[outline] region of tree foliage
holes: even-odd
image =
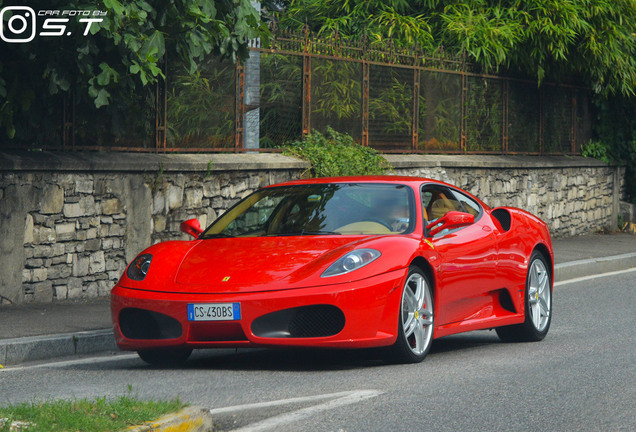
[[[83,101],[89,101],[97,108],[114,118],[121,112],[129,110],[131,98],[152,94],[152,86],[162,74],[162,62],[165,54],[173,62],[182,62],[189,74],[195,74],[198,62],[211,52],[235,60],[248,56],[247,39],[259,37],[267,43],[269,32],[249,0],[105,0],[95,2],[81,0],[30,1],[28,6],[35,10],[98,10],[107,12],[102,22],[91,24],[89,35],[83,36],[84,26],[73,16],[67,24],[72,34],[68,36],[37,36],[29,43],[0,43],[0,126],[9,138],[36,141],[32,132],[33,127],[41,127],[40,120],[59,117],[59,95],[74,92],[78,105]],[[3,13],[4,25],[12,14]],[[38,28],[46,17],[38,17]]]
[[[393,39],[397,45],[410,46],[417,44],[425,50],[444,50],[458,53],[465,52],[470,60],[481,66],[484,71],[507,71],[540,80],[578,80],[600,94],[609,95],[615,94],[632,95],[636,92],[636,1],[630,0],[423,0],[291,0],[288,9],[280,18],[282,26],[290,28],[300,28],[307,23],[313,31],[323,35],[337,30],[342,37],[360,38],[364,35],[372,40]]]

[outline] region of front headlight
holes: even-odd
[[[372,249],[359,249],[348,253],[336,261],[324,271],[321,277],[330,277],[345,274],[358,269],[372,262],[382,255],[379,251]]]
[[[128,268],[126,273],[129,278],[133,280],[140,281],[144,280],[148,272],[152,259],[152,255],[148,254],[143,254],[136,257],[131,263]]]

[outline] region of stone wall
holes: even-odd
[[[458,186],[478,197],[492,207],[507,206],[522,208],[536,215],[548,223],[553,237],[573,236],[616,227],[620,200],[624,191],[624,168],[608,165],[592,159],[573,157],[464,156],[460,158],[454,156],[396,156],[388,155],[387,158],[395,168],[396,173],[438,179]]]
[[[17,153],[0,154],[0,303],[18,304],[106,296],[132,258],[149,244],[172,239],[186,239],[187,235],[179,233],[179,223],[195,216],[204,227],[242,197],[259,187],[299,177],[307,167],[306,163],[277,154],[201,155]],[[548,222],[554,236],[583,234],[616,225],[622,170],[593,160],[580,158],[544,158],[532,157],[387,155],[395,170],[395,174],[418,175],[442,180],[465,188],[492,206],[507,205],[527,209]]]
[[[216,155],[212,156],[182,155],[171,156],[110,154],[106,155],[47,154],[0,155],[0,303],[14,304],[107,296],[128,263],[144,248],[158,241],[189,238],[178,230],[183,219],[196,218],[205,226],[241,198],[259,187],[299,177],[307,165],[297,160],[278,155]]]

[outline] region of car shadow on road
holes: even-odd
[[[322,349],[296,348],[294,349],[253,349],[225,350],[218,352],[211,350],[200,350],[194,353],[191,359],[181,368],[188,369],[245,370],[294,371],[326,371],[359,369],[384,366],[393,364],[387,354],[387,350],[378,348],[370,349]],[[502,344],[494,332],[474,332],[446,337],[434,341],[429,354],[429,359],[443,354]]]

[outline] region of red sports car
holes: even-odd
[[[175,364],[186,360],[193,348],[284,346],[346,348],[385,347],[395,361],[419,362],[427,355],[433,339],[460,332],[494,328],[502,340],[537,341],[546,337],[551,319],[553,256],[549,231],[544,222],[523,210],[505,207],[492,209],[469,193],[445,183],[424,178],[379,176],[328,178],[294,181],[263,188],[241,200],[203,231],[195,218],[181,224],[181,229],[196,238],[190,241],[168,241],[149,247],[133,260],[112,291],[111,306],[117,344],[121,349],[137,351],[142,359],[152,364]]]

